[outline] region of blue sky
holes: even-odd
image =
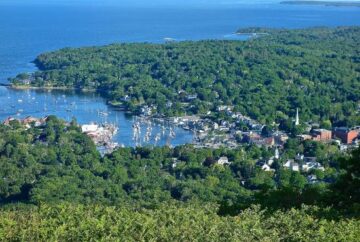
[[[80,4],[78,3],[85,4],[98,4],[125,5],[123,4],[130,5],[205,5],[209,4],[214,5],[214,4],[218,5],[237,4],[243,4],[264,3],[279,2],[282,0],[0,0],[0,3],[33,4],[40,4],[38,3],[45,4],[43,3],[52,4]]]

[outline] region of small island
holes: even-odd
[[[283,1],[279,3],[283,4],[300,5],[319,5],[327,6],[346,7],[360,7],[360,2],[356,1],[308,1],[304,0],[306,1]]]

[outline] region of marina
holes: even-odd
[[[81,125],[96,125],[99,127],[103,125],[111,126],[115,129],[111,136],[111,142],[104,142],[112,145],[129,147],[142,146],[162,146],[166,145],[171,146],[176,146],[193,142],[193,133],[171,122],[167,122],[160,120],[152,120],[148,118],[131,116],[122,111],[107,105],[104,99],[99,95],[95,93],[84,93],[73,91],[66,91],[54,90],[50,91],[38,90],[16,90],[4,87],[0,87],[0,120],[3,121],[10,117],[18,119],[23,119],[29,116],[33,117],[40,118],[50,115],[55,115],[69,122],[74,118]],[[109,135],[105,135],[103,140],[95,140],[95,143],[105,141],[109,141]]]

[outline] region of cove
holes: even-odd
[[[133,137],[133,125],[136,121],[136,118],[125,112],[112,107],[106,104],[105,100],[98,94],[94,93],[84,93],[77,91],[66,91],[54,90],[50,91],[42,90],[18,90],[4,87],[0,87],[0,121],[10,117],[19,118],[24,118],[28,116],[41,117],[51,115],[55,115],[67,121],[71,121],[74,117],[79,124],[88,124],[93,122],[98,124],[105,123],[110,123],[115,125],[119,128],[117,134],[113,137],[113,141],[121,145],[128,147],[133,147],[137,144]],[[139,145],[148,146],[156,145],[158,146],[169,145],[174,146],[191,143],[193,139],[193,133],[167,123],[163,124],[153,122],[152,123],[141,121],[140,124],[142,130]],[[145,132],[151,127],[151,135],[149,141],[144,141]],[[175,133],[175,137],[170,137],[169,133],[172,128]],[[155,140],[155,136],[160,136],[160,140]]]

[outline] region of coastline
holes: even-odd
[[[94,93],[98,92],[102,94],[103,90],[97,89],[82,88],[70,87],[59,87],[47,86],[39,87],[28,85],[17,85],[9,83],[9,84],[4,83],[0,83],[0,86],[3,86],[10,89],[19,90],[32,90],[53,91],[76,91],[84,93]],[[106,104],[114,108],[116,108],[120,109],[124,111],[128,111],[123,104],[124,103],[113,102],[105,98]]]
[[[12,89],[19,90],[56,90],[69,91],[73,91],[92,92],[96,92],[96,89],[81,88],[69,87],[54,87],[50,86],[38,87],[26,85],[22,85],[6,84],[0,84],[0,85],[5,86]]]

